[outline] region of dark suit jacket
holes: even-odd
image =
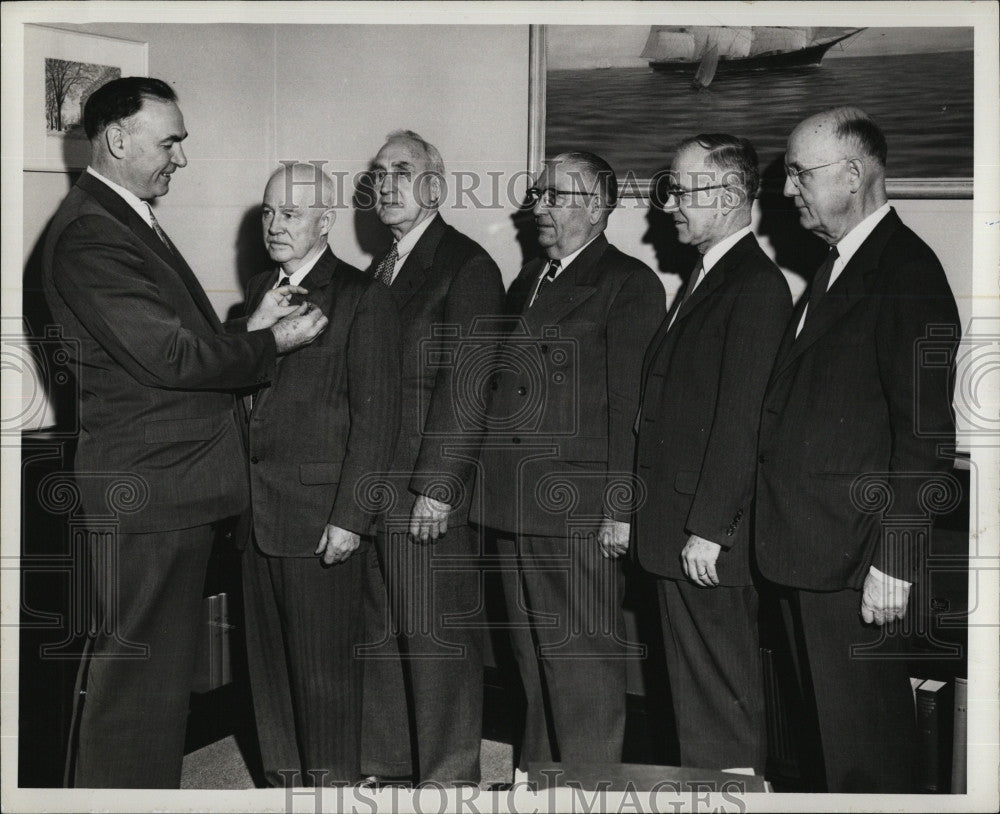
[[[464,525],[468,520],[470,496],[480,436],[477,426],[481,421],[463,394],[471,374],[475,378],[476,368],[470,370],[464,360],[484,343],[468,337],[477,318],[496,315],[503,309],[504,289],[500,269],[481,246],[445,223],[438,213],[413,248],[389,289],[399,309],[402,335],[402,418],[393,466],[395,473],[407,473],[401,486],[411,493],[392,510],[398,517],[409,516],[416,494],[425,494],[453,505],[448,526]],[[463,449],[450,455],[446,448],[449,444]]]
[[[690,532],[723,546],[716,567],[722,585],[752,585],[748,555],[757,450],[757,431],[764,390],[793,305],[786,280],[750,234],[738,241],[711,269],[689,298],[671,309],[649,347],[643,366],[643,393],[637,445],[637,475],[646,484],[647,500],[637,511],[632,539],[639,562],[646,570],[661,576],[686,580],[679,557]],[[671,316],[678,309],[676,320],[668,331]]]
[[[367,476],[388,471],[399,425],[399,328],[397,311],[389,291],[369,275],[341,261],[328,248],[300,284],[310,292],[305,296],[329,317],[329,327],[315,341],[280,358],[273,382],[254,397],[249,436],[252,503],[255,539],[261,550],[270,555],[312,557],[327,523],[361,534],[369,533],[374,519],[373,483]],[[274,271],[256,275],[248,285],[248,312],[252,312],[277,278]]]
[[[525,333],[515,330],[501,346],[481,458],[481,471],[473,507],[475,521],[503,531],[523,534],[561,536],[567,533],[567,515],[598,520],[604,513],[621,520],[631,519],[632,501],[629,495],[635,443],[632,427],[639,399],[641,363],[646,348],[665,312],[665,292],[659,279],[646,265],[614,248],[602,234],[541,291],[534,305],[525,310],[543,265],[541,259],[528,262],[508,293],[509,312],[523,314]]]
[[[201,285],[183,259],[167,248],[139,215],[119,195],[85,172],[58,209],[47,235],[43,258],[43,285],[50,308],[68,340],[68,348],[78,367],[81,393],[81,429],[75,464],[85,511],[104,515],[113,509],[102,475],[131,472],[143,480],[149,497],[136,511],[118,506],[122,532],[146,533],[200,525],[246,511],[249,499],[241,406],[230,391],[260,384],[270,379],[275,363],[275,343],[271,330],[226,335]]]
[[[891,211],[874,229],[806,322],[798,339],[793,336],[807,298],[796,309],[778,355],[764,401],[759,442],[760,461],[757,477],[756,552],[762,575],[778,583],[811,590],[860,588],[871,564],[894,576],[913,581],[917,564],[910,536],[883,536],[880,514],[862,510],[874,493],[852,492],[852,482],[861,474],[883,474],[894,496],[889,514],[927,516],[920,490],[928,474],[949,469],[952,462],[938,454],[937,446],[954,444],[950,373],[959,331],[957,309],[942,268],[932,250]],[[953,338],[936,341],[946,351],[932,364],[915,365],[921,342],[931,326],[942,326]]]

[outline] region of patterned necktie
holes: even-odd
[[[704,269],[703,258],[699,258],[698,262],[690,277],[679,305],[674,311],[668,326],[668,331],[672,327],[680,311],[683,307],[685,302],[690,298],[699,282]]]
[[[836,245],[830,247],[828,254],[824,262],[817,271],[812,283],[808,303],[808,318],[815,314],[818,306],[827,293],[830,283],[832,271],[839,254]]]
[[[179,254],[167,235],[159,224],[148,202],[144,202],[150,219],[150,224],[153,230],[159,238],[164,244],[175,256]]]
[[[398,251],[398,244],[394,241],[390,250],[379,263],[375,272],[375,279],[387,286],[392,286],[394,268],[399,256]]]
[[[554,258],[549,260],[546,270],[539,280],[529,305],[530,308],[537,299],[546,285],[554,281],[561,266],[561,259]]]

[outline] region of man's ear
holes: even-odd
[[[127,150],[129,134],[121,124],[116,122],[109,125],[105,130],[104,137],[109,153],[116,158],[120,159],[124,158]]]
[[[592,195],[587,198],[588,215],[588,219],[591,224],[596,224],[605,218],[605,207],[603,199],[598,195]]]
[[[853,193],[859,191],[863,186],[867,171],[864,161],[858,158],[852,158],[845,162],[847,168],[849,189]]]
[[[324,235],[328,235],[336,219],[336,212],[334,208],[330,208],[325,210],[321,216],[320,223],[320,234]]]
[[[744,201],[745,196],[743,190],[737,187],[728,186],[723,189],[722,202],[727,213],[732,210],[738,208]]]

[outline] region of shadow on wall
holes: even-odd
[[[58,363],[54,356],[59,348],[59,343],[51,341],[31,341],[46,338],[48,329],[55,327],[55,321],[44,295],[42,283],[42,261],[45,242],[54,212],[31,251],[25,264],[22,280],[22,319],[24,337],[28,344],[36,369],[39,373],[44,397],[51,406],[55,417],[56,431],[75,426],[79,406],[75,397],[76,389],[74,381],[55,387],[56,378],[50,372],[64,370],[66,365]],[[72,189],[80,175],[80,171],[72,171],[65,175],[67,185],[64,195]]]
[[[827,248],[823,241],[800,226],[798,213],[793,200],[784,196],[783,191],[786,179],[782,159],[777,159],[761,170],[761,189],[758,202],[761,214],[757,230],[759,236],[768,240],[773,248],[775,260],[778,266],[793,273],[809,283],[822,261]]]
[[[244,297],[242,302],[232,305],[227,313],[226,320],[237,318],[245,315],[246,302],[245,297],[249,281],[258,273],[272,269],[274,265],[270,259],[264,246],[261,222],[261,210],[258,204],[246,210],[240,221],[234,246],[236,251],[237,278]]]
[[[360,249],[373,258],[370,268],[389,250],[392,242],[392,235],[379,219],[375,209],[377,194],[370,175],[367,171],[358,180],[352,201],[355,236]]]

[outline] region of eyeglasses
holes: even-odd
[[[791,180],[796,187],[801,188],[801,176],[816,170],[842,163],[846,161],[856,160],[851,157],[846,157],[831,162],[802,169],[796,169],[784,164],[784,170],[787,178]]]
[[[545,207],[550,207],[554,206],[559,202],[560,196],[567,196],[578,195],[592,197],[598,193],[576,190],[568,191],[564,190],[560,190],[553,187],[540,188],[536,187],[530,187],[526,192],[527,202],[532,206],[541,201]]]
[[[664,191],[665,195],[664,203],[666,203],[672,198],[679,200],[684,197],[689,197],[697,192],[726,187],[729,184],[717,184],[693,188],[686,188],[675,185],[666,187]]]

